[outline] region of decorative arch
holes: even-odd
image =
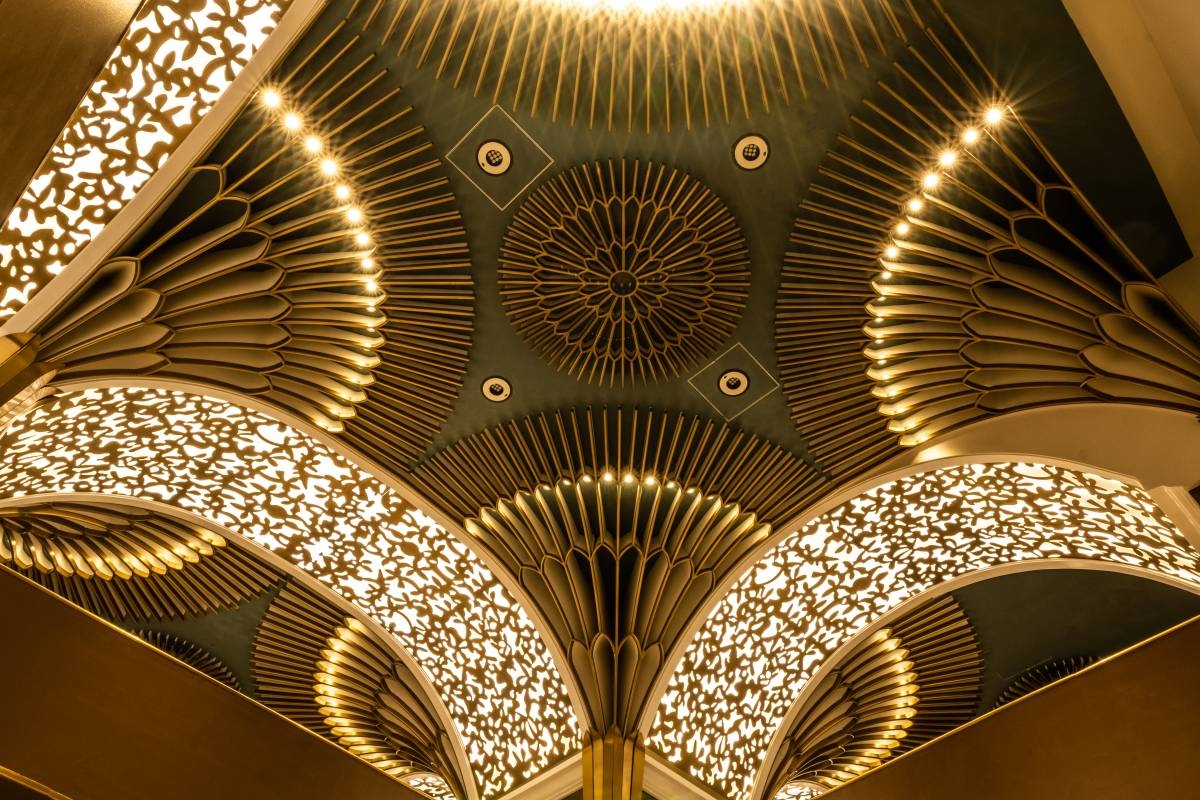
[[[732,797],[748,797],[772,736],[782,724],[796,692],[854,634],[919,593],[969,572],[1017,562],[1066,559],[1149,571],[1162,580],[1189,587],[1200,586],[1200,557],[1142,488],[1124,481],[1062,466],[1004,462],[955,464],[906,475],[869,489],[818,516],[785,537],[750,567],[714,608],[676,666],[649,731],[648,742],[695,777]],[[904,526],[904,536],[890,535],[893,526]]]
[[[201,515],[159,501],[126,495],[75,492],[23,495],[0,499],[0,528],[40,528],[53,535],[44,546],[47,551],[64,550],[64,539],[89,537],[88,546],[54,561],[77,566],[111,559],[101,546],[105,534],[122,540],[135,557],[148,551],[150,537],[180,552],[190,547],[202,551],[196,563],[164,564],[158,572],[150,565],[120,583],[133,584],[175,571],[183,577],[168,589],[118,588],[101,595],[67,584],[98,581],[103,567],[92,568],[92,575],[51,572],[58,580],[46,585],[59,595],[102,616],[150,626],[163,617],[161,609],[180,605],[177,614],[208,612],[250,599],[245,585],[227,575],[196,574],[207,556],[235,561],[241,573],[259,576],[259,592],[265,583],[286,584],[270,608],[286,607],[292,621],[333,620],[325,629],[318,625],[313,631],[292,627],[286,641],[291,655],[309,645],[306,639],[316,639],[317,647],[326,646],[325,635],[345,640],[335,646],[355,665],[368,660],[378,667],[393,664],[391,682],[402,681],[401,691],[382,692],[379,702],[389,705],[398,697],[434,733],[425,741],[411,742],[428,757],[440,758],[441,780],[459,784],[460,797],[478,798],[459,730],[435,687],[400,641],[335,591],[287,560]],[[335,663],[319,679],[306,664],[302,681],[307,709],[287,704],[256,679],[258,699],[290,719],[328,736],[330,730],[318,712],[316,680],[340,692],[357,688],[344,686]],[[163,632],[139,627],[134,633],[160,649],[239,691],[238,681],[221,663],[199,648]],[[280,625],[269,612],[256,633],[256,653],[259,640],[278,634]],[[371,763],[378,761],[333,735],[332,739]],[[208,605],[199,609],[188,606],[202,598]],[[111,547],[120,558],[130,556]],[[310,716],[322,724],[310,726]],[[279,602],[284,595],[291,603]]]
[[[6,459],[0,466],[0,494],[12,497],[30,493],[97,492],[156,501],[203,515],[300,567],[364,610],[405,647],[436,688],[458,728],[484,798],[496,796],[578,749],[578,727],[568,691],[530,617],[491,571],[464,544],[389,488],[325,445],[258,412],[202,396],[158,389],[110,388],[60,394],[14,421],[0,439]]]

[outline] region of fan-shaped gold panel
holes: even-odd
[[[364,760],[397,777],[425,775],[427,780],[434,776],[449,784],[454,795],[465,797],[449,740],[417,679],[359,621],[345,616],[334,606],[303,587],[291,583],[282,590],[267,611],[255,635],[252,663],[258,697],[267,705],[333,741]]]
[[[236,547],[227,547],[226,539],[214,530],[128,505],[88,501],[49,501],[0,508],[0,561],[83,607],[111,619],[172,619],[231,608],[265,591],[278,577],[277,573]]]

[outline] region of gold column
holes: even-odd
[[[636,732],[627,736],[614,726],[604,735],[592,729],[586,736],[583,754],[583,800],[641,800],[645,758],[645,748]]]

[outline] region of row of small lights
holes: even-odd
[[[260,98],[263,107],[277,114],[280,125],[287,134],[300,139],[304,151],[315,158],[318,171],[323,178],[332,182],[340,176],[343,170],[323,138],[308,125],[297,110],[289,107],[279,89],[268,88],[261,91]],[[353,226],[353,243],[363,250],[358,264],[363,271],[363,288],[372,296],[366,310],[374,315],[380,298],[378,282],[381,274],[371,248],[373,240],[367,229],[367,219],[362,209],[352,201],[355,193],[347,181],[341,180],[332,183],[332,193],[348,223]],[[355,415],[350,407],[329,406],[328,410],[333,416],[328,420],[317,418],[316,423],[329,430],[340,430],[340,423],[335,421]],[[371,379],[355,373],[348,380],[359,385],[366,385]],[[381,320],[371,316],[364,322],[367,328],[373,330],[381,324]],[[341,394],[341,399],[350,404],[356,403],[356,396],[348,391]],[[359,362],[359,366],[365,368],[373,366],[369,358]]]
[[[958,162],[961,150],[976,144],[982,139],[981,125],[969,125],[960,133],[961,148],[948,147],[939,153],[935,164],[921,178],[920,185],[922,192],[934,191],[941,183],[942,175]],[[894,235],[882,252],[880,261],[884,268],[879,276],[881,284],[891,279],[894,274],[888,269],[889,263],[899,257],[901,239],[912,231],[911,224],[905,219],[901,219],[893,228]],[[1004,118],[1006,112],[1002,106],[992,105],[982,114],[982,128],[996,127]],[[917,214],[924,209],[924,198],[919,193],[904,202],[903,209],[906,215]],[[908,410],[893,407],[884,409],[884,413],[896,415]],[[923,443],[928,437],[922,434],[912,438],[914,444]],[[877,302],[883,302],[886,298],[886,292],[882,287]],[[885,390],[881,396],[892,397],[897,392]],[[876,359],[875,364],[885,366],[888,359]],[[875,316],[875,323],[884,323],[884,316]],[[877,332],[875,342],[882,342],[884,337]],[[915,427],[915,423],[910,423],[903,431]]]
[[[617,475],[610,471],[606,471],[597,479],[603,483],[617,483]],[[637,477],[634,473],[628,472],[621,477],[620,481],[628,486],[639,482]],[[660,483],[654,475],[647,475],[640,482],[647,487],[653,487]],[[579,483],[591,483],[596,480],[591,475],[583,474],[579,478]],[[679,488],[679,484],[673,480],[665,482],[664,486],[671,491]],[[562,479],[559,483],[563,486],[569,486],[573,483],[568,479]],[[544,483],[540,488],[544,491],[550,491],[552,487]],[[695,487],[687,489],[685,493],[692,494],[696,492]]]
[[[273,111],[281,112],[281,126],[290,134],[303,137],[303,149],[313,156],[325,155],[317,162],[320,173],[327,178],[335,178],[341,171],[340,165],[330,154],[322,138],[311,131],[306,132],[303,117],[294,110],[284,111],[284,99],[277,89],[265,89],[261,95],[263,105]],[[336,200],[345,205],[343,209],[347,222],[357,227],[354,237],[355,244],[363,248],[369,248],[372,242],[370,234],[365,230],[366,218],[361,208],[349,202],[354,194],[351,188],[346,182],[338,182],[332,190]],[[366,251],[359,264],[365,270],[375,270],[376,262],[370,251]],[[377,292],[378,271],[368,275],[365,285],[368,291]]]

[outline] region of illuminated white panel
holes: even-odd
[[[178,392],[138,389],[109,389],[63,394],[16,421],[0,438],[0,496],[53,492],[98,492],[136,496],[169,503],[209,518],[294,562],[358,605],[392,633],[425,670],[454,718],[485,797],[491,797],[578,748],[578,726],[566,691],[547,649],[528,617],[486,567],[462,543],[380,483],[310,437],[255,412],[218,400]]]
[[[825,514],[786,538],[743,576],[706,621],[679,663],[656,715],[648,742],[700,779],[733,798],[747,798],[770,741],[805,682],[837,648],[865,626],[912,596],[958,575],[1011,562],[1061,558],[1089,559],[1142,568],[1200,584],[1200,559],[1143,490],[1095,475],[1038,464],[971,464],[934,470],[877,487]]]
[[[176,145],[222,94],[274,28],[286,0],[149,0],[134,20],[0,229],[0,319],[14,314],[108,223],[165,161]]]

